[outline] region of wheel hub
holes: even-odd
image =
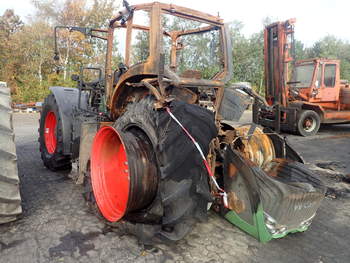
[[[91,158],[91,179],[93,191],[98,206],[103,216],[108,220],[112,222],[118,221],[129,212],[135,211],[143,208],[150,204],[156,194],[158,182],[157,169],[153,150],[152,146],[144,132],[139,129],[132,129],[124,133],[118,132],[114,127],[106,126],[101,128],[95,136],[92,147]]]
[[[47,113],[45,120],[44,135],[45,145],[47,150],[49,154],[53,154],[56,150],[57,143],[56,134],[56,130],[57,120],[54,112],[52,111],[51,111]]]
[[[304,124],[304,126],[303,124],[305,130],[308,131],[312,131],[315,127],[316,125],[315,120],[314,120],[311,118],[307,118],[306,120],[305,118]]]

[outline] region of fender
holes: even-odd
[[[70,155],[72,154],[72,127],[75,120],[73,113],[74,109],[78,107],[79,93],[79,89],[75,88],[71,88],[58,86],[54,86],[49,88],[53,94],[56,100],[58,106],[60,117],[62,123],[63,147],[63,154]],[[82,96],[81,101],[81,109],[87,109],[87,101],[86,96]]]
[[[276,160],[270,163],[272,170],[268,171],[264,170],[256,164],[229,147],[225,147],[224,151],[223,166],[223,174],[224,188],[228,197],[228,203],[227,207],[221,207],[221,212],[227,220],[263,243],[275,238],[281,238],[289,233],[302,232],[306,230],[310,224],[304,224],[307,222],[311,223],[312,218],[319,207],[326,191],[326,188],[316,175],[309,170],[302,164],[298,162],[288,161],[284,159],[276,165]],[[314,190],[311,191],[305,188],[306,185]],[[282,230],[277,229],[282,225]]]
[[[297,102],[293,102],[289,105],[297,108],[300,110],[312,110],[319,114],[320,118],[321,118],[321,122],[325,121],[324,120],[324,116],[325,112],[324,108],[320,105],[308,102],[302,101],[295,101]]]

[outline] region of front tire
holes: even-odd
[[[63,152],[63,138],[62,121],[60,117],[59,110],[56,100],[53,94],[48,95],[43,104],[40,118],[39,123],[39,141],[40,147],[41,157],[45,166],[52,171],[63,170],[67,170],[71,168],[71,160],[70,156],[64,155]]]
[[[298,133],[304,137],[309,136],[315,135],[318,131],[320,127],[321,120],[319,114],[312,110],[305,110],[303,111],[302,111],[299,117],[297,125]]]

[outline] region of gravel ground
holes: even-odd
[[[23,218],[13,223],[0,226],[0,262],[10,263],[15,262],[172,262],[323,262],[349,262],[350,254],[349,247],[350,186],[343,180],[350,171],[349,157],[350,153],[350,125],[334,125],[321,128],[319,135],[309,138],[288,135],[288,139],[292,142],[296,149],[301,152],[310,166],[318,172],[330,188],[329,192],[311,226],[305,233],[294,234],[278,240],[274,240],[266,244],[261,244],[211,211],[208,222],[198,224],[186,238],[174,244],[160,245],[153,247],[144,247],[132,236],[115,232],[103,224],[93,215],[89,213],[82,196],[83,189],[80,185],[76,185],[63,173],[54,173],[49,171],[42,165],[37,142],[38,114],[18,114],[14,116],[19,169],[24,212]],[[249,121],[250,113],[246,112],[242,122]]]

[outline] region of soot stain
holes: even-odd
[[[92,232],[85,234],[75,231],[71,231],[66,235],[61,237],[60,239],[61,243],[58,245],[54,247],[49,248],[49,253],[50,257],[59,257],[64,255],[68,253],[71,257],[77,248],[78,249],[81,256],[86,255],[87,252],[94,249],[95,248],[94,244],[88,243],[87,242],[94,239],[95,238],[101,234],[100,232]]]

